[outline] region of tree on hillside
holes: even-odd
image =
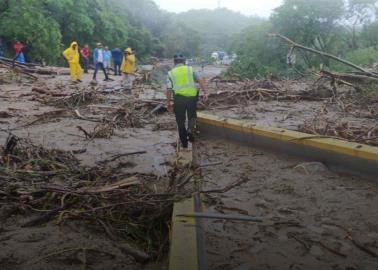
[[[377,0],[348,0],[347,5],[347,11],[345,17],[348,22],[346,26],[347,33],[345,41],[346,41],[350,49],[356,50],[360,47],[360,43],[359,34],[361,30],[365,25],[369,25],[374,21],[375,17],[375,12],[378,7],[375,6],[378,2]]]
[[[175,15],[173,19],[175,21],[183,24],[192,30],[198,32],[201,37],[201,44],[200,49],[202,54],[206,55],[215,50],[225,50],[230,46],[233,41],[233,36],[239,33],[252,22],[258,19],[254,18],[249,18],[239,13],[227,9],[208,10],[193,10],[183,13]]]
[[[276,75],[293,74],[292,72],[302,71],[315,68],[322,64],[333,70],[348,71],[349,68],[322,56],[301,51],[296,51],[297,57],[295,67],[286,65],[285,57],[290,49],[288,44],[277,44],[277,40],[271,40],[266,37],[267,32],[277,32],[288,37],[294,41],[308,47],[333,54],[357,64],[370,66],[377,61],[378,53],[378,23],[377,19],[378,1],[370,0],[337,0],[333,1],[323,0],[285,0],[283,4],[274,11],[270,19],[271,27],[265,26],[263,32],[261,26],[252,25],[237,38],[241,41],[237,44],[238,60],[233,63],[230,72],[239,74],[243,77],[253,78],[258,75],[267,75],[272,73]]]
[[[68,44],[74,40],[80,41],[81,40],[87,40],[91,37],[94,32],[95,27],[95,23],[89,15],[88,11],[94,6],[96,1],[84,0],[79,1],[69,0],[44,0],[40,2],[42,2],[46,13],[50,17],[54,19],[59,25],[63,40],[61,41],[65,44]]]
[[[344,11],[344,4],[343,0],[285,0],[283,5],[274,10],[274,12],[271,18],[273,25],[275,31],[280,33],[301,44],[315,48],[322,51],[328,50],[333,35],[334,35],[337,28],[337,22],[343,17]]]
[[[41,60],[43,59],[51,63],[55,62],[59,58],[62,47],[61,44],[61,33],[59,29],[59,24],[47,14],[43,7],[41,2],[37,0],[8,0],[5,5],[1,6],[0,29],[0,33],[5,39],[12,43],[16,40],[20,40],[27,45],[33,47],[29,55],[34,59]]]
[[[193,57],[199,55],[200,51],[201,36],[195,31],[188,27],[182,23],[178,23],[169,27],[168,27],[162,35],[162,39],[164,43],[164,55],[170,59],[175,53],[181,53],[188,57]]]
[[[272,25],[268,20],[263,22],[257,23],[252,25],[243,31],[238,37],[234,45],[237,49],[236,52],[238,56],[236,60],[228,71],[229,74],[237,75],[243,78],[255,79],[257,77],[264,77],[272,74],[279,75],[284,75],[287,73],[288,65],[287,67],[285,56],[287,52],[287,47],[278,42],[268,37],[268,33],[272,32]]]
[[[159,8],[154,1],[150,0],[110,0],[115,4],[125,9],[131,16],[131,23],[134,25],[142,25],[151,31],[153,36],[159,37],[166,27],[171,23],[170,18],[171,17],[169,13],[161,10]]]

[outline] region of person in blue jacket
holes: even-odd
[[[108,47],[106,46],[104,50],[104,66],[105,70],[109,73],[110,66],[111,62],[112,54]]]
[[[93,76],[93,80],[96,81],[96,76],[99,69],[103,69],[102,70],[104,73],[105,77],[104,81],[108,81],[110,80],[104,66],[104,60],[105,56],[104,54],[105,52],[101,43],[98,43],[96,48],[93,53],[93,61],[95,66],[95,70]]]
[[[120,48],[116,48],[112,50],[112,54],[114,67],[114,75],[121,75],[120,67],[122,62],[123,54]]]

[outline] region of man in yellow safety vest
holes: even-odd
[[[174,61],[175,67],[168,73],[167,84],[167,90],[166,94],[167,98],[167,108],[170,112],[173,110],[175,114],[181,143],[184,149],[188,149],[188,142],[194,142],[194,129],[197,117],[197,103],[199,95],[196,85],[198,82],[203,93],[203,101],[206,102],[208,98],[208,95],[204,79],[199,77],[197,73],[193,71],[192,67],[185,65],[186,60],[183,55],[174,55]],[[172,106],[172,94],[174,102]],[[187,123],[187,129],[186,126],[186,119]]]

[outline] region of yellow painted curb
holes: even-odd
[[[177,215],[194,212],[195,210],[194,197],[186,200],[176,203],[173,210],[171,242],[170,251],[169,266],[169,270],[194,270],[199,269],[198,248],[197,240],[197,236],[196,219],[190,218],[181,217],[177,217]]]
[[[378,147],[376,147],[345,141],[340,139],[326,138],[319,138],[319,136],[278,128],[257,126],[249,122],[238,120],[224,118],[213,115],[202,113],[198,113],[198,123],[201,123],[233,130],[244,133],[256,135],[295,144],[311,146],[311,147],[343,154],[365,159],[370,160],[378,161]]]

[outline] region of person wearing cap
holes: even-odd
[[[110,80],[106,71],[104,67],[104,52],[103,47],[101,43],[97,43],[96,49],[94,50],[93,55],[93,61],[95,66],[95,70],[93,76],[93,81],[96,81],[96,78],[98,70],[101,69],[103,72],[105,76],[105,79],[103,80],[107,81]]]
[[[194,129],[196,124],[197,114],[197,105],[199,93],[195,83],[199,83],[201,90],[204,94],[203,97],[203,101],[206,102],[208,98],[208,95],[204,79],[199,77],[197,73],[193,71],[192,67],[185,65],[186,60],[183,55],[179,54],[174,56],[174,61],[175,67],[168,73],[167,82],[167,89],[166,93],[167,99],[167,108],[169,112],[174,111],[178,128],[181,145],[184,149],[188,149],[188,142],[194,142]],[[171,100],[173,94],[173,105]],[[188,123],[186,127],[186,122]]]
[[[126,89],[132,89],[133,80],[134,76],[136,59],[134,54],[133,53],[131,48],[127,48],[124,52],[124,54],[121,66],[121,71],[123,75],[123,85],[124,85]]]
[[[78,43],[74,41],[74,42],[71,43],[70,47],[66,49],[63,53],[63,55],[69,64],[70,70],[71,81],[74,82],[81,82],[82,77],[83,73],[82,69],[80,65],[80,56],[78,46],[79,48]]]

